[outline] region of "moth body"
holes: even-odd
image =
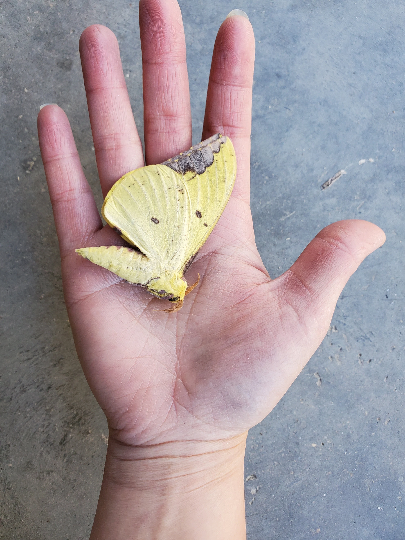
[[[171,274],[167,272],[163,272],[159,277],[150,281],[146,287],[150,293],[160,298],[165,298],[173,302],[182,302],[185,296],[187,287],[187,283],[179,274]]]

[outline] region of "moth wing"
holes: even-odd
[[[187,229],[189,211],[185,188],[181,180],[181,176],[171,169],[162,165],[153,165],[141,168],[128,173],[118,180],[107,195],[103,204],[102,213],[107,222],[118,231],[125,240],[136,247],[148,258],[160,262],[163,268],[171,267],[170,262],[179,250]]]
[[[183,271],[188,262],[197,252],[207,239],[220,217],[230,197],[236,179],[236,157],[233,145],[229,137],[217,134],[196,146],[189,151],[164,163],[183,172],[182,178],[189,202],[188,229],[182,251],[178,253],[178,257],[175,266]],[[181,164],[181,160],[186,163]]]
[[[132,249],[125,247],[111,246],[107,247],[97,247],[81,248],[76,250],[81,256],[100,266],[109,270],[125,280],[135,284],[146,286],[152,279],[156,277],[156,270],[152,262],[142,254]]]
[[[126,174],[116,183],[107,195],[102,210],[105,219],[111,226],[116,228],[124,239],[138,248],[147,258],[159,262],[162,268],[182,273],[188,262],[197,252],[207,239],[222,213],[228,201],[234,185],[236,174],[236,157],[232,143],[228,137],[217,134],[187,151],[159,165],[147,166]]]

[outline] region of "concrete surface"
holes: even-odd
[[[213,0],[180,0],[186,30],[194,124],[195,143],[200,135],[212,46],[221,21],[233,7],[248,12],[257,38],[252,145],[252,204],[258,247],[273,277],[286,270],[313,236],[326,224],[342,218],[360,217],[375,222],[387,232],[387,244],[365,262],[340,297],[329,335],[282,401],[267,419],[251,431],[245,463],[248,539],[403,540],[405,536],[405,485],[404,288],[404,120],[405,10],[402,0],[277,0],[239,0],[238,4]],[[54,101],[65,109],[71,121],[86,173],[99,198],[97,176],[78,53],[78,39],[84,27],[96,22],[109,26],[118,36],[134,112],[142,132],[141,77],[137,3],[120,0],[4,0],[0,2],[1,103],[1,239],[0,539],[77,540],[88,537],[98,496],[107,436],[105,420],[88,388],[77,361],[63,302],[56,236],[37,142],[36,117],[40,104]],[[322,192],[321,184],[343,168],[348,173]]]

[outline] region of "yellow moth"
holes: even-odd
[[[177,303],[171,311],[179,309],[182,305],[184,297],[194,286],[188,287],[183,275],[201,246],[205,243],[227,204],[234,185],[236,173],[236,156],[231,140],[226,136],[217,134],[186,151],[160,164],[143,167],[130,172],[118,180],[106,196],[102,209],[103,218],[133,247],[93,247],[77,249],[76,253],[109,270],[131,283],[143,286],[153,295]]]

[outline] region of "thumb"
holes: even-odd
[[[347,281],[367,255],[382,245],[386,237],[380,228],[368,222],[359,220],[348,220],[334,223],[326,227],[312,240],[289,270],[275,280],[268,283],[270,295],[275,302],[271,311],[266,310],[266,321],[260,326],[263,330],[259,339],[255,339],[255,344],[260,350],[257,372],[257,378],[265,388],[264,413],[268,414],[277,403],[314,353],[325,336],[329,326],[337,300]],[[273,344],[270,355],[266,337],[270,338]],[[281,326],[281,333],[275,331],[276,323]]]
[[[334,223],[326,227],[313,239],[290,269],[279,278],[282,291],[281,299],[288,312],[292,308],[295,316],[304,327],[308,341],[312,346],[314,351],[318,347],[329,327],[337,300],[348,280],[365,258],[385,242],[385,234],[380,228],[373,224],[362,220],[347,220]]]

